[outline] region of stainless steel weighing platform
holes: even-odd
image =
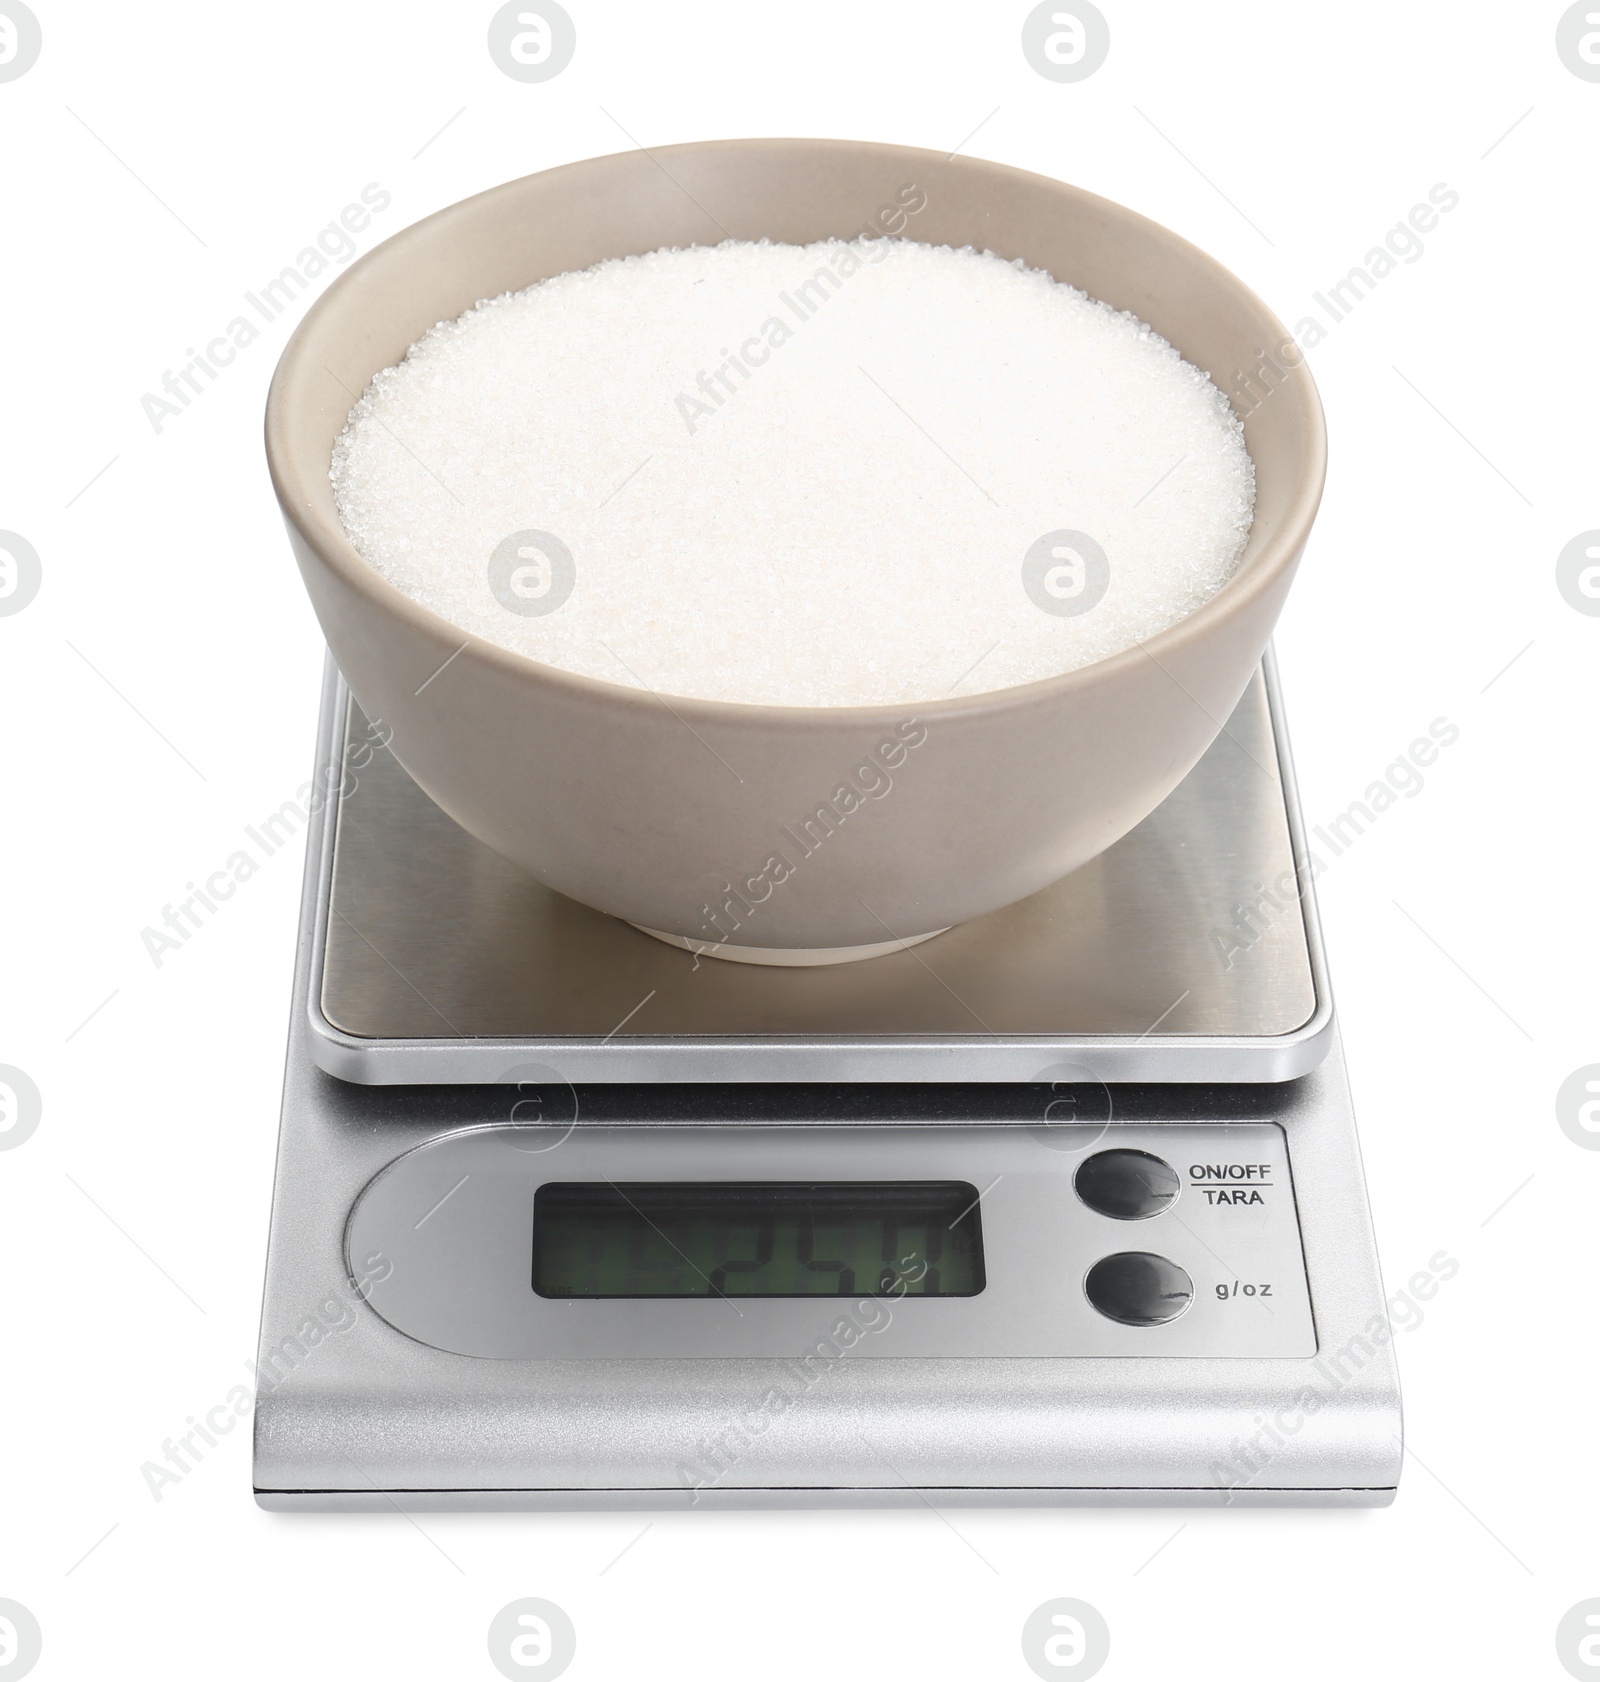
[[[834,968],[773,970],[692,957],[552,892],[467,836],[410,783],[329,669],[315,786],[343,788],[311,827],[257,1378],[255,1487],[262,1506],[298,1510],[888,1505],[1387,1505],[1401,1458],[1398,1388],[1356,1137],[1270,659],[1199,766],[1145,823],[1097,860],[1035,897],[896,955]]]

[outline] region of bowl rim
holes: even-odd
[[[1278,395],[1291,395],[1307,433],[1307,462],[1276,532],[1202,605],[1144,641],[1071,670],[1009,687],[926,700],[842,705],[735,701],[682,695],[571,672],[485,639],[429,609],[392,583],[359,553],[334,512],[331,520],[313,501],[293,443],[296,405],[308,395],[311,341],[328,317],[340,310],[350,277],[394,256],[395,248],[431,240],[497,198],[518,194],[531,182],[594,168],[637,153],[621,151],[573,161],[512,179],[448,204],[395,232],[343,271],[312,304],[288,340],[274,370],[265,407],[265,451],[273,488],[286,520],[338,581],[373,607],[438,640],[461,640],[453,660],[467,652],[503,675],[614,710],[655,704],[702,723],[802,729],[820,724],[888,728],[903,720],[972,720],[1035,703],[1069,699],[1131,671],[1140,660],[1150,660],[1177,682],[1163,660],[1205,640],[1212,625],[1243,612],[1273,588],[1302,552],[1320,504],[1328,464],[1326,426],[1320,397],[1304,352],[1294,371],[1302,377]],[[1208,271],[1259,313],[1277,345],[1293,339],[1287,327],[1250,287],[1223,264],[1169,228],[1115,201],[1046,175],[998,162],[883,142],[797,137],[704,139],[638,150],[662,167],[658,159],[714,151],[806,148],[826,152],[874,153],[995,178],[1035,182],[1170,245],[1188,263]]]

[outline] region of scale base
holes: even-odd
[[[908,953],[835,969],[747,970],[701,962],[538,887],[462,835],[381,752],[364,761],[337,828],[319,813],[309,844],[258,1363],[254,1487],[262,1507],[290,1511],[712,1510],[740,1507],[1386,1506],[1394,1497],[1401,1457],[1400,1397],[1351,1104],[1301,851],[1300,824],[1269,664],[1202,765],[1145,826],[1054,891]],[[365,1193],[408,1153],[490,1135],[495,1148],[550,1150],[552,1165],[619,1180],[669,1151],[717,1163],[720,1177],[828,1179],[875,1132],[888,1150],[978,1187],[995,1232],[1050,1233],[1049,1221],[1004,1218],[1012,1184],[1062,1175],[1060,1122],[1108,1104],[1100,1137],[1192,1165],[1234,1140],[1270,1140],[1279,1197],[1225,1231],[1204,1225],[1204,1193],[1187,1188],[1157,1220],[1090,1231],[1067,1197],[1059,1207],[1103,1252],[1134,1248],[1159,1224],[1198,1288],[1187,1316],[1147,1332],[1085,1318],[1080,1253],[1063,1254],[1049,1279],[993,1250],[979,1318],[948,1341],[952,1298],[905,1300],[900,1332],[847,1352],[795,1407],[761,1409],[807,1350],[769,1305],[695,1347],[670,1341],[657,1304],[614,1301],[609,1346],[586,1300],[553,1337],[497,1345],[483,1295],[408,1275],[433,1340],[399,1331],[348,1240]],[[1276,1276],[1292,1312],[1247,1343],[1211,1332],[1227,1282]],[[1212,939],[1254,882],[1283,885],[1281,911],[1227,964]],[[352,713],[336,673],[329,678],[319,776],[337,778]],[[527,1250],[493,1275],[511,1316],[527,1315]],[[434,1234],[452,1209],[448,1182],[396,1230]],[[820,1174],[770,1173],[781,1151],[825,1164]],[[470,1252],[481,1227],[467,1220],[439,1256]],[[992,1033],[975,1034],[951,988],[981,1006]],[[501,1197],[502,1231],[524,1217],[516,1197]]]
[[[991,1341],[976,1353],[846,1353],[800,1403],[767,1423],[758,1406],[770,1389],[796,1389],[795,1364],[806,1344],[788,1332],[759,1354],[706,1351],[641,1358],[563,1348],[552,1358],[487,1358],[433,1346],[394,1328],[351,1280],[370,1257],[344,1250],[353,1209],[385,1169],[419,1147],[521,1133],[534,1088],[374,1088],[339,1082],[314,1067],[302,1042],[291,1047],[265,1300],[255,1427],[255,1497],[271,1510],[715,1510],[728,1507],[1003,1506],[1384,1506],[1393,1499],[1400,1465],[1400,1398],[1353,1122],[1338,1046],[1315,1074],[1280,1086],[1113,1087],[1104,1145],[1146,1143],[1157,1126],[1173,1141],[1165,1156],[1181,1163],[1185,1134],[1276,1131],[1294,1202],[1281,1217],[1297,1228],[1308,1316],[1289,1353],[1038,1354],[1051,1305],[1042,1301],[1009,1355]],[[535,1142],[551,1166],[610,1152],[619,1176],[647,1154],[717,1152],[729,1174],[768,1170],[770,1137],[812,1135],[815,1150],[847,1155],[864,1131],[903,1137],[920,1162],[967,1152],[970,1181],[982,1191],[997,1151],[1060,1169],[1047,1138],[1064,1090],[1048,1087],[724,1089],[712,1104],[691,1088],[576,1088],[580,1117],[569,1140],[548,1127]],[[1249,1279],[1259,1250],[1212,1236],[1216,1273]],[[1076,1282],[1062,1274],[1059,1302],[1075,1301]],[[1184,1206],[1173,1206],[1199,1234],[1199,1208]],[[993,1253],[986,1296],[1003,1280]],[[425,1236],[467,1191],[420,1227]]]

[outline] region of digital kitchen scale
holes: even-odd
[[[902,952],[842,967],[772,969],[693,956],[556,894],[465,834],[413,785],[329,668],[316,788],[338,788],[311,826],[258,1367],[254,1486],[263,1507],[290,1510],[909,1505],[1387,1505],[1401,1459],[1397,1376],[1271,660],[1200,764],[1149,819],[1099,858],[1034,897]]]

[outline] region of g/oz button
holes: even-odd
[[[1074,1187],[1082,1202],[1098,1212],[1120,1220],[1145,1219],[1160,1213],[1172,1203],[1180,1188],[1179,1176],[1165,1161],[1154,1155],[1137,1149],[1118,1148],[1101,1151],[1084,1160],[1074,1176]]]
[[[1185,1269],[1165,1258],[1148,1252],[1122,1252],[1100,1259],[1089,1271],[1084,1280],[1084,1291],[1093,1308],[1108,1318],[1126,1325],[1149,1326],[1170,1322],[1185,1312],[1193,1299],[1193,1283]]]

